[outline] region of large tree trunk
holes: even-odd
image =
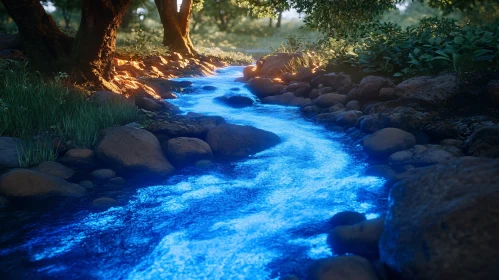
[[[72,48],[73,39],[61,32],[54,21],[51,16],[46,13],[39,0],[2,0],[3,3],[8,13],[15,22],[23,39],[24,51],[30,59],[30,62],[37,68],[44,72],[59,71],[66,71],[64,66],[68,64]]]
[[[80,27],[74,41],[71,62],[76,74],[84,79],[102,84],[106,84],[106,80],[111,79],[112,60],[116,45],[116,38],[117,32],[126,11],[133,0],[84,0],[81,18]]]
[[[192,10],[192,0],[183,0],[179,11],[177,11],[177,0],[154,0],[161,18],[164,31],[163,44],[168,47],[173,51],[181,53],[188,56],[196,55],[197,53],[194,48],[189,33],[190,25],[190,18]]]
[[[71,74],[80,82],[88,82],[111,89],[116,88],[105,79],[110,79],[110,73],[116,41],[117,30],[125,12],[132,0],[84,0],[80,27],[75,38],[71,38],[60,31],[51,17],[45,11],[39,0],[2,0],[9,14],[15,22],[23,38],[24,50],[35,67],[45,72],[54,72],[63,71]]]
[[[283,13],[282,11],[280,12],[279,13],[276,25],[275,27],[277,28],[281,28],[282,21],[282,17]]]

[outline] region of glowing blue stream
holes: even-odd
[[[0,250],[0,257],[22,251],[26,253],[40,275],[65,278],[128,279],[277,279],[280,273],[304,273],[306,261],[331,255],[327,247],[324,227],[331,216],[340,211],[353,210],[367,213],[374,218],[380,210],[376,199],[382,196],[383,181],[378,178],[361,176],[364,165],[361,160],[350,155],[340,143],[342,135],[330,132],[301,118],[296,108],[260,104],[242,109],[231,108],[217,102],[214,98],[229,93],[232,87],[241,87],[238,95],[253,96],[233,80],[242,74],[242,67],[230,67],[220,70],[218,76],[184,79],[194,82],[194,92],[182,95],[172,102],[186,112],[194,112],[221,116],[231,123],[250,125],[276,133],[283,139],[281,144],[247,159],[228,165],[217,164],[208,169],[187,169],[161,185],[138,189],[125,206],[112,208],[105,212],[95,213],[85,210],[76,213],[66,222],[47,222],[31,232],[21,246]],[[218,87],[216,91],[202,91],[204,84]]]

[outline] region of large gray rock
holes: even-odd
[[[7,137],[0,137],[0,169],[5,168],[15,168],[19,167],[19,160],[24,154],[24,145],[21,139],[17,138]]]
[[[493,126],[489,127],[483,127],[476,129],[472,135],[467,139],[465,145],[467,150],[467,154],[471,156],[482,157],[488,157],[495,158],[499,157],[499,126]]]
[[[344,254],[349,253],[361,256],[369,259],[374,260],[379,258],[378,242],[383,232],[384,226],[384,218],[378,218],[376,219],[368,220],[352,225],[344,225],[333,228],[328,237],[328,243],[332,250],[336,254]]]
[[[68,183],[68,182],[60,178],[43,173],[38,171],[26,169],[14,169],[5,174],[0,177],[0,195],[10,198],[28,198],[26,197],[40,198],[54,196],[77,197],[85,196],[86,189],[80,185]]]
[[[355,126],[358,120],[362,115],[363,113],[360,111],[356,111],[352,110],[340,114],[337,120],[337,124],[341,126],[350,127]]]
[[[315,78],[310,82],[311,86],[316,88],[320,85],[331,88],[331,92],[334,92],[341,88],[352,85],[351,77],[350,76],[343,73],[329,73],[317,77]]]
[[[64,165],[76,170],[91,170],[96,168],[97,164],[94,151],[87,149],[71,149],[65,153],[63,157],[57,160]]]
[[[348,100],[357,100],[364,103],[371,101],[378,100],[380,91],[383,88],[394,87],[393,83],[390,79],[382,77],[376,76],[367,76],[361,80],[360,86],[358,90],[354,89],[348,95]]]
[[[114,127],[102,130],[100,138],[94,150],[98,158],[117,172],[128,175],[136,173],[143,174],[150,174],[160,176],[165,176],[171,174],[174,168],[167,160],[164,156],[158,139],[151,133],[145,130],[127,127]]]
[[[416,144],[416,140],[414,136],[410,133],[396,128],[385,128],[378,131],[373,134],[366,137],[363,141],[363,147],[365,152],[369,155],[375,157],[387,157],[396,152],[408,149],[412,147]]]
[[[311,266],[309,270],[307,279],[312,280],[376,280],[378,279],[374,270],[368,260],[361,257],[352,255],[353,256],[341,256],[317,260]]]
[[[201,160],[211,160],[213,155],[210,147],[207,143],[202,140],[195,138],[180,137],[171,139],[167,142],[167,157],[172,164],[177,167],[180,167],[195,163]]]
[[[310,59],[301,53],[277,53],[279,54],[272,55],[265,57],[262,61],[262,66],[259,70],[260,75],[267,77],[275,78],[288,71],[288,69],[295,60]]]
[[[144,97],[140,97],[135,100],[136,107],[150,111],[157,112],[155,111],[160,111],[163,109],[163,105],[158,101],[154,100],[150,98]]]
[[[274,84],[273,80],[269,78],[264,78],[259,77],[249,80],[249,81],[247,85],[248,89],[255,95],[259,98],[262,99],[268,96],[271,96],[280,94],[281,92],[285,87],[285,86],[278,84]]]
[[[243,126],[231,124],[224,124],[209,130],[205,141],[209,144],[215,156],[226,158],[243,158],[277,145],[281,140],[276,134],[249,126]]]
[[[75,172],[71,169],[67,167],[60,163],[51,161],[46,161],[41,163],[35,168],[36,170],[46,174],[61,178],[67,180],[69,180],[74,176]]]
[[[173,119],[165,120],[159,120],[155,121],[148,126],[147,130],[157,135],[165,136],[169,138],[184,137],[189,137],[204,138],[209,129],[210,129],[226,122],[222,117],[198,115],[189,115],[187,116],[180,116]]]
[[[402,180],[392,188],[389,199],[390,205],[385,224],[385,229],[380,242],[380,250],[381,260],[399,275],[399,279],[496,279],[499,274],[499,267],[497,263],[499,256],[499,213],[496,208],[499,200],[499,160],[469,157],[428,167],[415,169],[399,176]]]
[[[321,95],[315,100],[314,104],[319,107],[322,108],[328,108],[336,104],[343,103],[345,103],[347,99],[345,95],[341,95],[336,93],[329,93]]]
[[[400,97],[422,100],[433,103],[438,103],[450,100],[458,93],[458,81],[456,75],[449,74],[435,77],[425,76],[415,77],[402,82],[396,88],[395,92],[399,98]]]

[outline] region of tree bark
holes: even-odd
[[[106,84],[106,80],[111,79],[112,60],[116,45],[116,38],[117,32],[126,11],[133,0],[84,0],[81,18],[80,27],[74,41],[71,59],[71,63],[77,76],[89,81],[99,82],[101,84]]]
[[[51,16],[46,13],[39,0],[1,0],[15,22],[23,39],[24,50],[33,65],[43,72],[52,73],[62,71],[70,74],[79,82],[87,82],[110,89],[117,89],[108,81],[111,77],[111,73],[113,54],[115,50],[117,29],[120,24],[125,12],[132,0],[84,0],[80,27],[75,39],[64,34],[59,30]]]
[[[282,20],[282,16],[283,12],[282,11],[280,12],[279,13],[276,25],[275,27],[277,28],[281,28]]]
[[[39,0],[1,0],[8,13],[15,22],[23,39],[23,44],[25,47],[23,50],[30,59],[31,64],[43,72],[49,72],[55,69],[63,69],[69,60],[72,49],[73,39],[60,31],[52,17],[46,13],[42,5]]]
[[[192,0],[183,0],[179,11],[177,11],[177,4],[176,0],[154,0],[160,16],[164,31],[163,40],[163,44],[171,49],[171,50],[185,55],[192,56],[197,54],[190,38],[190,18],[192,11],[192,7],[193,3]]]

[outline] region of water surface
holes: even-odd
[[[366,165],[358,147],[352,147],[342,134],[328,131],[302,118],[297,108],[261,104],[241,109],[229,108],[214,98],[230,93],[253,97],[241,84],[233,81],[242,74],[242,67],[229,67],[219,71],[217,76],[185,79],[193,82],[193,89],[171,102],[185,111],[222,116],[230,123],[250,125],[276,133],[281,137],[282,143],[247,159],[230,164],[216,164],[206,169],[189,168],[181,171],[161,185],[142,187],[128,191],[124,205],[100,213],[78,208],[67,213],[49,213],[13,232],[4,233],[0,240],[11,240],[13,234],[18,236],[16,241],[0,250],[0,270],[11,278],[31,276],[44,279],[244,279],[278,279],[279,275],[291,273],[304,276],[306,266],[311,260],[332,255],[326,244],[327,220],[338,211],[353,210],[367,213],[369,217],[376,217],[385,207],[383,181],[378,178],[362,176],[362,172]],[[203,91],[205,84],[217,87],[216,91]]]

